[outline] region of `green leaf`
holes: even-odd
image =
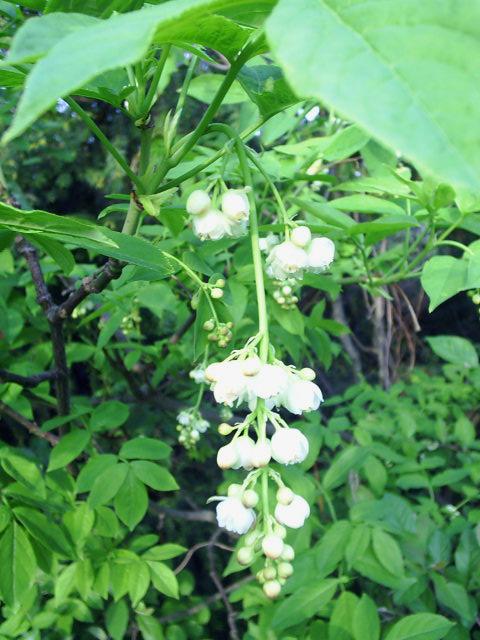
[[[88,499],[88,503],[91,508],[95,508],[108,502],[115,496],[123,484],[129,470],[128,465],[121,463],[113,466],[109,466],[105,471],[98,476],[94,483]]]
[[[47,471],[53,471],[64,467],[79,456],[84,450],[90,441],[91,435],[87,430],[75,429],[68,434],[62,437],[60,441],[53,449],[50,455],[49,465]]]
[[[89,424],[90,428],[95,432],[114,429],[125,423],[130,413],[128,405],[119,401],[113,400],[107,400],[96,407],[92,413]]]
[[[175,479],[168,470],[152,462],[144,460],[131,462],[130,466],[137,478],[150,487],[158,491],[171,491],[179,488]]]
[[[34,553],[31,545],[25,533],[19,524],[12,522],[4,532],[0,540],[0,592],[4,601],[11,606],[18,602],[31,585],[35,578],[36,562]]]
[[[468,280],[468,262],[451,256],[434,256],[424,264],[421,277],[421,283],[430,300],[429,311],[431,312],[443,302],[460,292],[471,287]]]
[[[5,61],[6,64],[17,64],[34,61],[43,56],[58,42],[70,33],[80,28],[94,24],[98,21],[93,17],[78,13],[60,13],[38,17],[33,17],[25,21],[16,33]]]
[[[361,149],[369,140],[369,136],[357,126],[353,125],[339,130],[332,136],[330,141],[323,151],[323,156],[327,161],[332,162],[341,160],[347,158]],[[335,206],[334,201],[331,203]]]
[[[349,566],[352,566],[357,559],[362,557],[370,544],[371,534],[371,530],[369,526],[365,524],[358,524],[353,530],[345,550],[345,557]]]
[[[160,562],[148,561],[147,563],[150,569],[151,579],[156,589],[167,596],[178,599],[179,595],[177,578],[171,569],[166,565]]]
[[[144,640],[164,640],[164,636],[161,625],[155,617],[142,614],[136,616],[136,621],[141,632]]]
[[[285,109],[290,106],[299,102],[299,98],[294,94],[285,80],[282,70],[278,66],[272,65],[256,65],[252,66],[244,66],[241,70],[238,76],[238,80],[252,101],[257,105],[262,116],[269,117]]]
[[[116,464],[117,460],[116,456],[112,454],[100,454],[90,458],[80,471],[76,481],[77,492],[82,493],[91,490],[95,481],[106,469],[106,468]]]
[[[131,531],[143,519],[148,507],[148,497],[147,492],[143,483],[139,481],[133,471],[129,468],[124,481],[115,496],[114,502],[115,510],[119,518]]]
[[[167,543],[165,544],[152,547],[145,552],[142,557],[144,560],[161,561],[170,559],[182,554],[188,550],[181,545],[173,543]]]
[[[130,584],[129,595],[133,606],[136,607],[145,595],[148,589],[150,582],[150,574],[149,569],[146,563],[140,560],[136,565],[135,574],[135,580]]]
[[[480,105],[471,79],[480,50],[480,11],[477,3],[464,2],[461,10],[452,14],[450,2],[435,0],[413,3],[409,0],[398,0],[394,3],[383,0],[372,0],[365,5],[341,0],[279,0],[266,23],[266,31],[275,57],[284,69],[289,82],[298,95],[317,98],[347,119],[356,123],[378,140],[403,154],[422,171],[436,175],[442,181],[476,190],[480,189],[480,150],[476,142],[480,129]],[[455,50],[455,56],[445,69],[445,51]],[[460,94],[463,102],[457,105]]]
[[[448,362],[459,365],[465,368],[471,368],[479,366],[479,359],[475,348],[469,340],[461,337],[444,335],[444,336],[427,337],[426,340],[436,355]]]
[[[71,557],[72,552],[72,548],[65,535],[59,526],[53,522],[51,518],[47,518],[44,514],[36,510],[25,507],[16,507],[13,511],[16,517],[23,525],[30,535],[52,551],[63,556]]]
[[[60,98],[79,89],[88,82],[105,71],[134,64],[144,57],[153,39],[157,42],[162,43],[180,35],[181,24],[190,24],[215,8],[218,0],[173,0],[156,7],[151,7],[121,15],[114,15],[110,19],[100,21],[69,33],[52,47],[44,58],[37,62],[27,79],[24,92],[20,100],[13,123],[3,138],[4,144],[19,135]]]
[[[111,603],[106,612],[105,620],[106,624],[106,629],[113,640],[121,640],[125,637],[125,633],[128,625],[129,615],[128,607],[125,601],[122,599],[117,602]]]
[[[155,460],[168,458],[171,452],[171,447],[162,441],[157,439],[140,436],[130,440],[122,445],[119,455],[124,458],[129,459]]]
[[[439,603],[459,617],[465,626],[470,628],[474,623],[476,618],[477,608],[474,598],[468,594],[467,590],[463,585],[456,582],[446,580],[443,576],[434,573],[432,577],[435,588],[435,593]]]
[[[363,594],[355,610],[353,617],[353,630],[354,640],[379,640],[380,636],[380,620],[376,606],[374,602],[367,594]]]
[[[372,214],[376,213],[394,216],[404,216],[405,212],[403,208],[393,202],[373,196],[361,194],[357,195],[347,196],[334,199],[328,202],[335,208],[346,212],[355,212],[368,214]]]
[[[34,240],[32,238],[33,244],[39,245],[58,265],[64,274],[68,276],[75,266],[75,261],[73,255],[70,250],[69,250],[60,243],[50,238],[42,237],[37,236]]]
[[[276,606],[271,622],[273,630],[281,631],[289,627],[293,626],[318,613],[324,606],[330,602],[337,588],[338,581],[333,579],[325,579],[327,580],[317,581],[303,586]]]
[[[402,554],[397,542],[391,535],[379,528],[374,528],[372,532],[372,544],[374,552],[379,562],[383,565],[386,570],[395,575],[400,577],[404,575],[404,566]]]
[[[450,629],[454,624],[442,616],[430,613],[420,613],[411,615],[405,617],[394,625],[386,636],[385,640],[440,640],[445,637]]]
[[[188,95],[203,103],[209,104],[220,86],[224,78],[222,74],[215,74],[207,73],[195,77],[191,82],[188,89]],[[234,82],[227,93],[221,104],[228,105],[242,103],[249,99],[239,82]]]
[[[324,476],[323,481],[323,485],[326,490],[331,490],[341,485],[346,479],[350,471],[361,466],[369,454],[368,449],[353,446],[346,449],[336,456]]]
[[[13,207],[0,203],[0,226],[25,235],[34,234],[35,239],[40,234],[58,241],[93,250],[103,255],[111,257],[124,262],[129,262],[155,271],[159,279],[177,271],[178,266],[165,256],[163,252],[152,244],[140,238],[129,236],[95,224],[78,220],[69,216],[63,216],[41,211],[22,211]]]
[[[353,640],[353,619],[354,613],[357,607],[358,599],[356,595],[345,590],[336,600],[330,618],[328,631],[329,635],[329,640]]]
[[[44,482],[39,470],[34,463],[6,448],[0,451],[0,463],[5,472],[28,489],[44,498],[46,494]]]

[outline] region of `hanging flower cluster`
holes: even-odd
[[[269,252],[266,259],[267,273],[271,278],[282,282],[291,278],[299,280],[303,277],[304,272],[321,273],[332,263],[335,253],[335,244],[327,237],[312,237],[310,230],[307,226],[298,226],[293,229],[289,240],[274,245]]]
[[[176,430],[179,432],[178,441],[184,448],[188,450],[195,447],[200,438],[201,434],[205,433],[210,426],[210,424],[207,420],[203,418],[198,409],[194,408],[180,411],[177,417],[177,423]]]
[[[220,208],[216,208],[209,194],[203,190],[196,190],[191,193],[186,202],[186,210],[192,217],[193,232],[201,240],[218,240],[225,237],[239,237],[246,234],[250,212],[249,202],[244,189],[228,189],[221,197]]]
[[[225,436],[233,434],[231,441],[220,448],[217,454],[217,463],[221,469],[243,469],[250,472],[242,485],[229,485],[227,496],[212,498],[220,501],[217,507],[217,519],[220,526],[240,535],[247,534],[236,556],[240,564],[249,565],[260,555],[264,557],[264,568],[256,575],[266,595],[272,598],[278,597],[282,585],[292,573],[293,548],[284,542],[288,528],[296,529],[303,525],[310,512],[309,505],[303,497],[294,494],[282,481],[280,474],[268,467],[271,461],[284,465],[301,463],[307,457],[309,450],[308,440],[299,429],[291,428],[273,408],[282,407],[295,414],[316,410],[323,399],[321,391],[314,382],[315,374],[309,367],[299,370],[278,360],[265,363],[259,357],[249,342],[244,349],[234,352],[226,360],[209,365],[205,371],[205,380],[209,384],[217,402],[230,406],[246,403],[251,411],[244,421],[235,425],[221,423],[218,431]],[[277,486],[275,509],[271,513],[263,500],[261,504],[255,487],[260,478],[268,494],[268,480],[272,479]],[[266,422],[274,433],[267,438]],[[257,428],[260,421],[266,427],[261,430]],[[249,435],[256,432],[256,440]]]

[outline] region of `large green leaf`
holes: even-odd
[[[424,264],[421,277],[421,281],[422,285],[430,299],[429,310],[431,312],[442,303],[459,292],[474,288],[480,287],[480,254],[475,254],[467,259],[459,259],[452,256],[434,256]]]
[[[251,99],[258,107],[261,114],[265,117],[269,117],[285,109],[289,106],[297,103],[299,100],[289,87],[280,68],[274,65],[256,65],[252,66],[245,66],[241,71],[238,77],[240,82],[244,89]]]
[[[4,600],[7,604],[12,605],[19,600],[32,583],[35,577],[36,561],[32,547],[25,533],[19,524],[13,522],[7,527],[0,540],[0,592]]]
[[[277,60],[283,68],[287,79],[298,95],[317,98],[348,119],[357,123],[378,140],[396,150],[414,163],[420,169],[454,185],[480,190],[480,105],[476,85],[471,79],[477,75],[480,52],[480,0],[395,0],[309,0],[280,0],[266,23],[267,36]]]
[[[5,228],[26,235],[31,235],[35,238],[45,236],[58,241],[97,251],[99,253],[125,262],[129,262],[156,271],[158,277],[164,277],[175,272],[178,268],[162,251],[150,243],[138,237],[132,237],[92,223],[83,221],[68,216],[62,216],[42,211],[22,211],[4,204],[0,202],[0,228]]]
[[[288,597],[279,604],[275,610],[272,620],[272,627],[276,630],[282,630],[297,624],[319,612],[332,598],[338,586],[338,581],[333,579],[328,579],[318,582],[317,579],[314,583],[303,586],[292,595]]]
[[[152,41],[161,43],[180,38],[184,29],[186,35],[191,34],[191,24],[217,9],[230,3],[226,0],[172,0],[158,6],[113,16],[109,19],[96,22],[91,25],[73,31],[57,42],[35,66],[29,75],[13,123],[2,139],[7,142],[20,134],[61,97],[77,90],[97,76],[109,70],[134,64],[145,56]]]
[[[427,337],[426,339],[435,354],[448,362],[462,366],[466,368],[477,367],[479,363],[478,355],[475,348],[471,342],[464,338],[457,336],[440,335],[440,336]]]
[[[395,624],[387,635],[385,640],[440,640],[446,636],[453,624],[443,616],[429,613],[421,613],[412,615],[405,617]]]

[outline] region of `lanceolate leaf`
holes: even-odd
[[[19,600],[32,583],[35,577],[36,561],[32,547],[24,531],[20,525],[13,521],[4,532],[0,540],[0,593],[7,604],[12,605]]]
[[[132,237],[92,223],[65,216],[61,216],[43,211],[22,211],[4,204],[0,203],[0,227],[7,228],[23,235],[34,234],[35,238],[47,237],[58,241],[93,250],[110,257],[154,270],[160,278],[175,272],[178,268],[174,263],[165,256],[163,252],[150,243],[138,237]]]
[[[134,64],[146,54],[150,43],[154,40],[160,43],[168,42],[172,39],[179,39],[185,26],[187,35],[192,23],[228,3],[224,0],[172,0],[158,6],[113,16],[108,20],[103,20],[80,29],[76,29],[57,42],[35,66],[27,79],[24,93],[19,103],[14,122],[3,138],[3,142],[8,142],[20,134],[48,109],[54,105],[57,99],[79,89],[85,84],[100,74],[109,70]]]
[[[385,640],[440,640],[445,637],[454,624],[442,616],[429,613],[420,613],[405,617],[394,625],[387,635]]]
[[[287,79],[295,91],[301,96],[318,98],[348,119],[357,123],[374,137],[404,155],[420,169],[452,184],[480,190],[480,104],[475,83],[470,80],[477,71],[477,61],[480,55],[480,3],[475,0],[459,0],[453,5],[450,0],[372,0],[366,3],[361,0],[280,0],[266,23],[267,35],[276,58],[284,69]],[[455,56],[446,55],[454,50]]]

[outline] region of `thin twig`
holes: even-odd
[[[9,406],[0,401],[0,412],[6,415],[19,424],[28,430],[31,434],[41,438],[49,442],[53,447],[58,443],[59,439],[52,434],[42,432],[39,426],[33,421],[29,420]]]
[[[188,521],[192,521],[212,523],[216,523],[216,519],[213,511],[203,510],[180,510],[162,506],[160,505],[152,505],[152,508],[160,514],[164,514],[174,518],[180,518]]]
[[[239,632],[236,623],[236,613],[228,598],[225,588],[217,572],[215,564],[215,556],[213,550],[213,546],[222,531],[219,528],[212,536],[210,543],[207,547],[207,553],[210,569],[209,574],[224,604],[227,615],[227,621],[230,632],[230,638],[233,640],[240,640]]]
[[[0,368],[0,382],[10,382],[18,384],[24,387],[34,387],[45,381],[55,379],[57,375],[57,370],[51,370],[28,376],[20,375]]]
[[[184,558],[179,565],[175,568],[174,573],[177,574],[181,572],[188,564],[195,553],[199,550],[206,547],[210,546],[214,546],[221,549],[226,551],[233,552],[233,548],[228,546],[221,543],[215,542],[207,541],[205,542],[197,543],[189,549]]]

